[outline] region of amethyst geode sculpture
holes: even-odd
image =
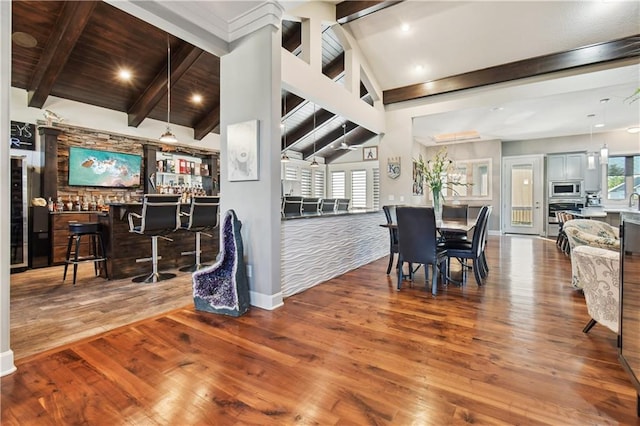
[[[234,316],[240,316],[248,310],[250,304],[249,293],[249,288],[243,254],[243,244],[241,234],[241,224],[233,210],[228,210],[225,214],[220,231],[220,244],[221,250],[218,260],[211,266],[194,272],[192,276],[194,300],[196,310]]]

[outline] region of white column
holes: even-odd
[[[0,246],[0,377],[9,374],[16,370],[14,363],[13,353],[10,347],[10,217],[10,148],[5,138],[10,134],[10,115],[11,65],[11,2],[5,1],[0,1],[0,135],[6,135],[2,139],[2,145],[0,149],[0,169],[2,173],[0,179],[0,241],[4,242]]]
[[[221,214],[233,208],[242,224],[245,261],[248,267],[252,305],[267,309],[272,309],[282,305],[282,297],[280,275],[280,195],[280,126],[281,60],[280,33],[271,26],[266,26],[232,43],[230,53],[221,57],[221,114],[220,118],[221,140],[221,165],[220,169],[221,191]],[[228,125],[258,119],[258,179],[250,181],[230,181],[228,164],[229,154]]]

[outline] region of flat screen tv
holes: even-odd
[[[75,147],[70,147],[69,152],[69,171],[68,178],[70,186],[116,187],[124,188],[137,187],[140,185],[141,168],[141,156],[139,155]]]

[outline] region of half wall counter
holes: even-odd
[[[282,218],[281,235],[281,287],[284,298],[290,296],[388,255],[388,231],[378,225],[386,222],[383,210],[348,210],[350,211],[288,215]]]

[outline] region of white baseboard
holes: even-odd
[[[279,292],[273,295],[267,295],[250,291],[250,301],[251,305],[260,308],[269,310],[273,310],[283,306],[283,299],[282,292]]]
[[[0,377],[8,375],[16,371],[17,369],[14,364],[14,360],[13,351],[9,350],[4,352],[0,353]]]

